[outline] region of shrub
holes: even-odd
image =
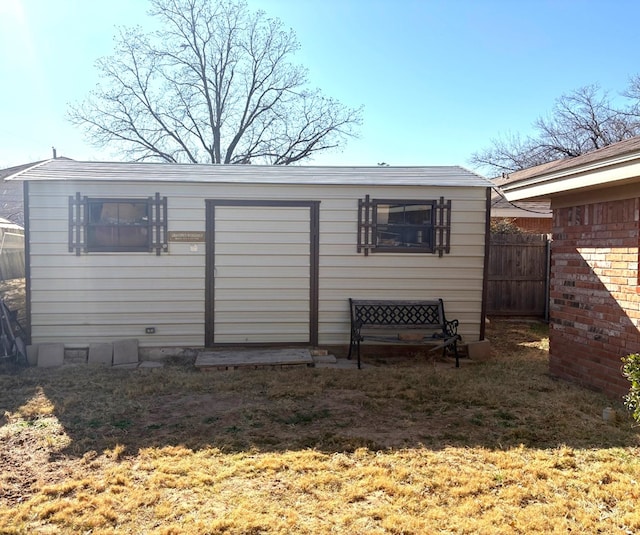
[[[622,357],[623,366],[622,367],[622,373],[631,383],[629,393],[624,396],[624,404],[632,413],[633,418],[638,422],[640,422],[640,354],[636,353]]]
[[[523,231],[515,224],[515,219],[511,218],[506,218],[496,219],[492,218],[490,224],[490,229],[491,233],[496,234],[523,234]]]

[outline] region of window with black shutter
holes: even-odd
[[[97,252],[154,252],[158,255],[167,248],[167,198],[156,193],[155,197],[141,198],[98,198],[82,196],[78,191],[75,197],[69,197],[69,251],[77,254]]]
[[[360,198],[358,208],[358,235],[357,252],[363,252],[367,256],[369,252],[382,253],[436,253],[440,256],[450,251],[451,201],[442,197],[438,200],[404,200],[372,199],[367,195],[364,200]]]

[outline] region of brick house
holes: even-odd
[[[553,240],[551,248],[550,315],[550,372],[559,377],[575,381],[615,397],[625,394],[630,385],[621,373],[621,356],[640,351],[640,281],[638,277],[640,238],[640,136],[570,159],[560,160],[512,174],[502,188],[509,201],[550,201],[553,214]]]
[[[495,185],[492,192],[491,201],[491,222],[497,224],[502,221],[508,221],[517,227],[522,231],[527,233],[544,234],[550,234],[552,231],[552,214],[548,200],[536,201],[525,201],[511,202],[506,199],[501,189],[501,185],[507,182],[508,178],[505,176],[492,179],[492,181]]]

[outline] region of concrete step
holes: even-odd
[[[312,366],[315,362],[308,349],[262,349],[234,349],[203,352],[198,355],[195,362],[195,367],[203,370],[208,369],[231,369],[247,367],[253,367],[303,365]]]

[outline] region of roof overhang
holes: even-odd
[[[556,171],[542,172],[521,180],[514,181],[501,186],[506,197],[509,201],[528,200],[548,200],[556,196],[610,187],[640,183],[640,150],[633,153],[569,167]]]
[[[6,178],[6,180],[39,181],[94,181],[127,182],[174,182],[240,184],[374,186],[434,186],[490,188],[493,184],[484,177],[458,166],[388,167],[384,166],[364,167],[350,166],[285,166],[263,165],[227,165],[129,162],[84,162],[72,160],[52,159],[24,169]]]
[[[32,168],[43,163],[48,160],[40,160],[42,161],[33,162],[11,167],[10,168],[0,169],[0,180],[8,180],[24,171]]]

